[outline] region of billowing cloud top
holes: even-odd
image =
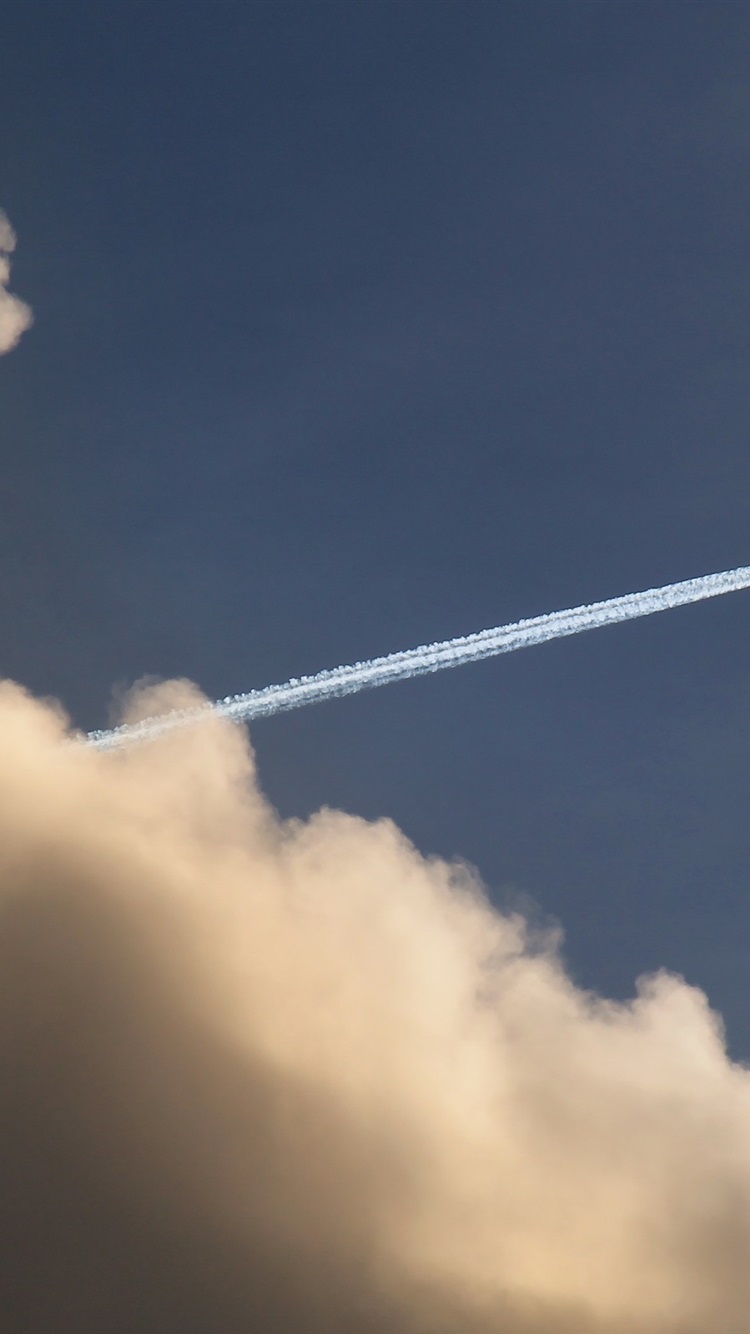
[[[616,1004],[578,990],[563,970],[554,939],[531,940],[522,920],[496,913],[468,872],[420,856],[395,827],[325,810],[306,822],[282,822],[264,802],[243,732],[213,717],[144,745],[109,753],[65,741],[62,718],[8,684],[0,687],[0,1237],[5,1273],[3,1330],[8,1334],[131,1334],[135,1331],[332,1334],[745,1334],[750,1302],[750,1072],[727,1059],[720,1026],[702,994],[672,975],[647,978],[630,1004]],[[172,685],[138,700],[134,717],[197,703],[194,691]]]
[[[33,320],[33,315],[30,307],[7,290],[7,285],[10,279],[10,255],[16,246],[16,236],[5,213],[0,209],[0,355],[9,351],[17,344],[24,331],[29,328]]]

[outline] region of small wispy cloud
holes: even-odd
[[[23,333],[29,328],[33,321],[33,314],[29,305],[8,291],[7,286],[10,279],[10,256],[16,245],[16,236],[6,214],[0,209],[0,355],[6,353],[15,347]]]

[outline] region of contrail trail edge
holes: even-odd
[[[402,680],[513,651],[555,639],[688,604],[750,587],[750,566],[688,580],[571,609],[557,611],[467,635],[320,672],[206,704],[110,729],[88,733],[87,742],[104,749],[152,739],[168,730],[194,722],[211,713],[237,721],[252,720]]]

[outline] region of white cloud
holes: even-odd
[[[311,1334],[745,1334],[750,1305],[750,1070],[731,1064],[718,1020],[701,993],[666,973],[643,980],[631,1003],[615,1003],[579,990],[563,969],[553,938],[531,940],[522,920],[496,913],[466,871],[421,856],[394,827],[325,810],[305,821],[283,822],[264,801],[243,731],[215,718],[114,754],[63,742],[60,714],[0,682],[0,1178],[0,1239],[11,1282],[9,1333],[94,1334],[140,1329]],[[200,703],[196,691],[174,683],[141,692],[127,711],[131,719]]]
[[[0,210],[0,355],[9,351],[17,344],[22,334],[29,328],[33,321],[33,312],[27,304],[7,290],[7,285],[10,279],[10,255],[16,246],[16,236],[5,213]]]

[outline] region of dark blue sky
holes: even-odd
[[[423,0],[265,3],[12,0],[4,10],[0,80],[0,200],[20,236],[11,287],[35,306],[36,326],[0,365],[0,672],[62,699],[81,727],[106,723],[112,690],[144,674],[191,676],[212,696],[568,605],[750,562],[750,359],[750,20],[746,4]],[[582,984],[628,995],[636,974],[665,964],[703,986],[726,1017],[734,1051],[750,1056],[746,982],[750,908],[748,595],[740,595],[255,725],[264,785],[284,813],[304,813],[324,803],[395,819],[423,850],[473,861],[498,899],[527,894],[564,925],[571,969]]]

